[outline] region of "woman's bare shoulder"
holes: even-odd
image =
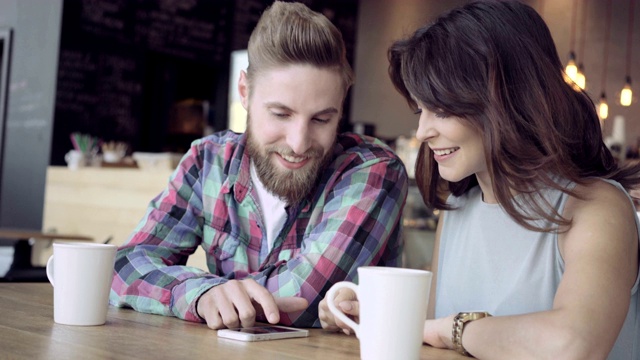
[[[636,211],[627,194],[616,186],[604,181],[597,180],[584,185],[578,185],[575,189],[576,195],[569,198],[565,206],[562,216],[571,220],[571,225],[567,232],[559,235],[561,253],[565,256],[567,250],[584,248],[582,246],[592,246],[596,249],[607,244],[615,244],[620,252],[637,251],[638,241],[638,231],[636,225]]]
[[[624,217],[635,216],[635,210],[631,202],[626,193],[614,185],[602,180],[595,180],[582,185],[577,185],[574,190],[577,196],[572,196],[568,199],[563,212],[563,217],[570,218],[583,216],[592,215],[610,217],[615,215]]]

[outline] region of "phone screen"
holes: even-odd
[[[294,332],[300,331],[297,329],[291,329],[279,327],[271,326],[263,326],[265,327],[242,328],[236,329],[232,329],[232,330],[244,333],[255,334],[281,333]]]

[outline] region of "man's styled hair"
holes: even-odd
[[[346,58],[346,48],[340,31],[323,15],[313,11],[303,4],[276,1],[264,12],[251,35],[248,46],[249,65],[247,71],[247,76],[250,83],[262,72],[277,66],[297,64],[305,64],[337,71],[342,77],[345,93],[353,83],[353,72]]]

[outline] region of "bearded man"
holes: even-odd
[[[251,36],[248,47],[249,66],[239,79],[238,90],[248,115],[248,129],[244,135],[226,131],[195,141],[174,172],[166,189],[152,201],[140,224],[117,254],[110,303],[116,306],[129,307],[141,312],[175,316],[184,320],[206,322],[210,328],[247,327],[258,321],[305,327],[320,327],[317,309],[327,290],[336,282],[357,280],[357,268],[364,265],[399,266],[402,250],[400,219],[407,192],[407,177],[403,164],[389,148],[378,140],[349,133],[338,134],[344,99],[353,81],[353,73],[346,59],[344,42],[338,29],[325,17],[298,3],[275,2],[262,16]],[[188,257],[200,246],[207,255],[208,271],[185,266]]]

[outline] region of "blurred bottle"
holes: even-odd
[[[396,140],[396,152],[405,165],[408,175],[410,179],[415,179],[415,166],[417,159],[420,147],[420,141],[416,137],[416,132],[414,129],[409,137],[403,135],[399,136]]]

